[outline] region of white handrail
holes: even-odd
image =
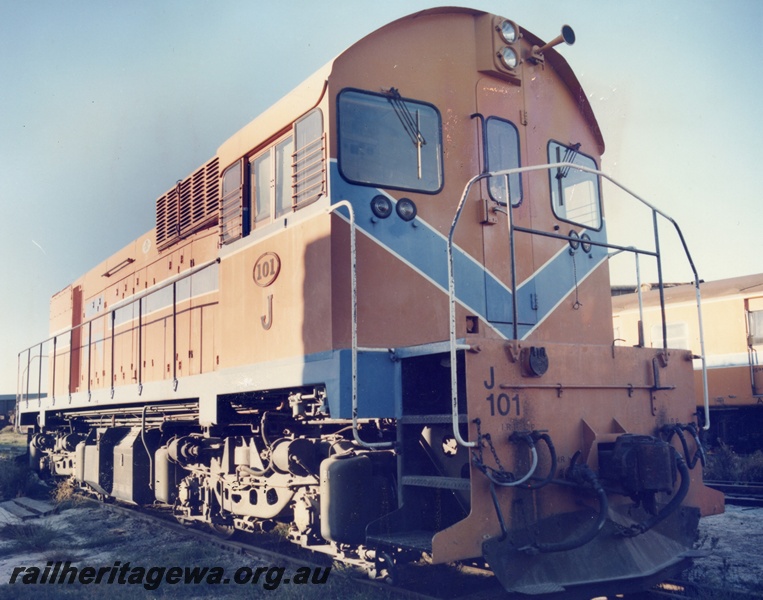
[[[703,429],[708,430],[710,426],[710,420],[704,335],[701,306],[700,279],[680,228],[675,220],[659,209],[607,174],[599,170],[568,162],[560,162],[541,165],[528,166],[482,173],[473,177],[466,183],[450,228],[447,245],[450,329],[449,336],[451,372],[451,398],[453,434],[459,444],[468,447],[475,447],[477,442],[467,442],[461,435],[459,426],[458,399],[457,349],[461,349],[457,343],[456,333],[455,282],[453,262],[453,240],[455,229],[460,218],[467,197],[473,185],[482,179],[501,176],[506,177],[508,194],[508,177],[514,174],[559,168],[572,168],[603,177],[647,207],[667,220],[673,225],[683,246],[684,251],[693,273],[696,293],[700,343],[700,356],[702,367],[704,413],[705,417]],[[638,254],[639,250],[631,247],[627,248],[611,246],[623,250],[627,250]],[[514,331],[517,338],[517,323],[516,310],[514,310]],[[511,200],[508,197],[507,212],[512,211]],[[512,289],[512,303],[517,303],[514,294],[516,290]],[[511,218],[509,214],[509,228],[513,228]]]
[[[366,442],[360,438],[358,427],[358,346],[357,331],[358,327],[357,310],[357,262],[356,239],[356,224],[353,206],[348,200],[342,200],[326,208],[326,212],[330,214],[339,208],[346,207],[349,213],[350,235],[351,279],[352,334],[351,351],[352,389],[352,429],[354,441],[365,448],[385,448],[394,446],[392,442]]]

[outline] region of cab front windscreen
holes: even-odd
[[[442,164],[441,117],[436,108],[430,104],[402,98],[396,90],[381,94],[355,90],[343,90],[338,97],[339,170],[344,178],[353,183],[429,193],[437,193],[443,185]]]

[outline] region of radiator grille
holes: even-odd
[[[165,248],[194,232],[217,223],[219,208],[219,160],[215,157],[184,180],[178,182],[174,188],[168,191],[156,201],[156,242],[159,249]]]

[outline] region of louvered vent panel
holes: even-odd
[[[166,193],[168,210],[167,229],[167,237],[170,239],[177,236],[179,231],[179,214],[178,193],[176,188]]]
[[[161,196],[156,203],[156,240],[157,246],[161,246],[167,238],[167,208],[166,196]]]
[[[216,157],[179,183],[156,201],[156,237],[157,245],[161,250],[198,230],[216,224],[219,211],[219,169],[218,160]]]
[[[180,196],[179,205],[179,222],[180,234],[182,235],[186,233],[193,227],[192,210],[192,205],[191,184],[190,177],[179,184],[179,192]]]
[[[194,222],[201,222],[207,217],[205,201],[205,169],[203,166],[192,175],[192,209]]]
[[[216,215],[219,210],[220,197],[219,196],[220,191],[219,184],[219,161],[216,157],[205,165],[205,185],[206,207],[206,211],[208,215]]]
[[[176,190],[171,190],[157,200],[157,245],[161,246],[177,236],[178,228],[178,212],[177,195]]]

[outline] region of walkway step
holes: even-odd
[[[403,485],[421,487],[436,488],[458,490],[464,490],[466,491],[470,489],[470,480],[465,478],[460,478],[433,476],[403,476],[402,481]]]

